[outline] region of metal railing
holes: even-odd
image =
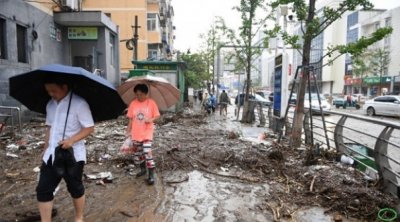
[[[371,179],[376,179],[381,181],[385,191],[394,195],[400,198],[400,119],[397,121],[388,121],[357,115],[332,111],[323,112],[325,120],[326,127],[323,127],[321,115],[315,115],[320,110],[313,110],[313,116],[308,109],[305,109],[306,113],[303,122],[304,127],[302,137],[304,145],[307,145],[337,150],[337,152],[353,159],[355,163],[354,166]],[[258,104],[256,111],[258,116],[265,116],[269,123],[264,125],[271,127],[273,123],[272,106]],[[283,131],[284,135],[290,136],[291,134],[294,113],[293,109],[290,109]],[[311,117],[313,121],[311,125]]]
[[[21,111],[19,107],[1,106],[0,107],[0,120],[1,122],[6,121],[10,119],[12,127],[15,128],[15,123],[16,125],[15,119],[16,117],[19,133],[22,130]],[[4,123],[7,124],[6,122]]]

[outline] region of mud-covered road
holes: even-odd
[[[217,115],[209,117],[188,109],[177,115],[165,114],[157,126],[153,150],[157,166],[157,180],[155,186],[147,186],[143,178],[137,179],[134,175],[138,170],[133,164],[130,157],[119,153],[119,149],[125,139],[124,132],[126,121],[123,117],[117,120],[97,124],[95,133],[87,139],[88,161],[85,170],[86,203],[85,214],[85,221],[257,221],[330,221],[336,218],[345,221],[375,221],[378,210],[385,207],[396,207],[399,201],[380,192],[374,181],[368,181],[358,172],[351,167],[334,161],[337,154],[323,151],[320,156],[315,156],[306,149],[293,149],[284,144],[273,144],[273,135],[269,134],[264,143],[255,143],[241,138],[240,124],[232,122],[232,118],[222,118]],[[43,121],[35,121],[24,126],[23,134],[15,137],[0,139],[0,221],[35,221],[37,214],[35,191],[37,175],[34,169],[40,165],[40,156],[44,133]],[[63,181],[55,197],[55,214],[54,221],[73,221],[73,206]]]

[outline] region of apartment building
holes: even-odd
[[[117,26],[106,16],[100,12],[79,12],[79,1],[64,1],[60,3],[51,0],[35,1],[11,0],[2,0],[0,10],[0,106],[21,106],[18,102],[9,96],[8,79],[15,75],[33,70],[45,65],[55,63],[82,67],[91,72],[97,69],[102,70],[100,75],[111,82],[116,86],[120,84],[119,65],[117,54],[118,50],[117,46],[118,36]]]
[[[119,26],[120,45],[119,49],[120,67],[121,73],[128,73],[130,69],[134,69],[133,60],[171,60],[174,49],[173,47],[174,37],[174,29],[173,22],[174,11],[170,0],[136,0],[132,1],[120,0],[87,0],[83,1],[82,10],[97,11],[101,11],[111,18],[111,20]],[[135,19],[136,15],[138,20],[137,29],[137,58],[134,58],[134,39]]]
[[[382,73],[371,71],[368,76],[362,78],[363,85],[363,89],[362,93],[369,95],[374,96],[380,93],[391,93],[400,94],[400,44],[397,44],[396,37],[400,35],[400,7],[398,7],[393,9],[381,12],[370,18],[361,21],[359,25],[361,35],[368,36],[379,28],[389,26],[393,28],[393,31],[391,35],[369,47],[369,50],[386,50],[389,54],[389,63],[384,66],[384,72]]]

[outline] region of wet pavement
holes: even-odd
[[[135,178],[138,168],[133,165],[131,157],[118,152],[125,138],[124,133],[127,122],[123,117],[113,121],[97,124],[95,133],[87,139],[88,162],[85,167],[85,183],[87,203],[85,210],[86,221],[255,221],[302,221],[307,222],[332,221],[333,217],[338,216],[344,221],[358,221],[365,219],[375,218],[374,214],[379,207],[395,206],[396,201],[376,190],[349,166],[337,163],[328,155],[315,159],[312,165],[304,165],[305,152],[272,142],[272,133],[266,128],[251,125],[241,124],[234,115],[234,107],[229,105],[228,116],[221,116],[217,113],[209,115],[200,112],[199,107],[195,107],[177,115],[165,114],[157,127],[153,150],[157,166],[155,186],[147,186],[144,178]],[[2,204],[0,211],[0,221],[33,221],[32,213],[37,215],[35,192],[37,174],[32,170],[40,164],[40,148],[43,136],[43,122],[37,122],[25,127],[23,138],[4,140],[0,142],[0,200]],[[57,213],[53,221],[73,221],[73,207],[64,183],[62,183],[54,201]]]

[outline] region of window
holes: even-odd
[[[355,12],[351,14],[347,17],[347,29],[351,29],[349,28],[357,24],[358,22],[358,12]]]
[[[113,65],[114,65],[115,61],[114,62],[115,58],[115,51],[114,53],[115,49],[115,37],[111,32],[110,34],[109,44],[110,50],[110,64]]]
[[[25,63],[27,63],[27,55],[26,51],[27,45],[26,36],[27,32],[26,27],[19,25],[17,25],[17,48],[18,62]]]
[[[148,59],[150,59],[154,60],[158,58],[158,46],[155,44],[149,44],[148,47]]]
[[[379,21],[378,23],[375,23],[375,31],[379,29],[380,27]]]
[[[156,14],[152,13],[148,14],[147,15],[147,30],[150,31],[156,31],[157,29],[157,21],[156,17],[157,18]]]
[[[0,18],[0,59],[7,59],[6,50],[6,22],[5,20]]]
[[[389,47],[390,45],[390,34],[388,37],[384,38],[384,45],[385,47]],[[391,25],[391,18],[389,17],[390,18],[386,18],[385,21],[385,27],[390,27]]]
[[[395,103],[393,102],[397,101],[397,99],[393,97],[387,97],[387,101],[385,102]]]
[[[388,97],[379,97],[374,100],[376,102],[388,102],[389,98],[388,100]]]

